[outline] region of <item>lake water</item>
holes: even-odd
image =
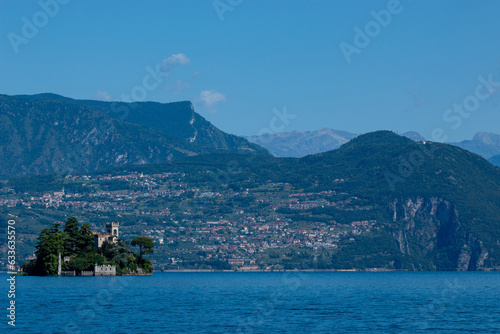
[[[455,273],[411,273],[395,272],[389,273],[335,272],[287,272],[283,273],[156,273],[150,277],[17,277],[16,294],[16,332],[23,333],[262,333],[500,333],[500,272]],[[7,292],[1,298],[5,315],[1,328],[15,332],[7,323]]]

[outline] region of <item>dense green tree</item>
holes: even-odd
[[[134,246],[138,246],[139,248],[139,258],[142,259],[143,255],[152,253],[154,252],[153,250],[154,244],[153,240],[147,237],[136,237],[131,241],[131,245]]]
[[[119,274],[131,273],[137,271],[138,267],[142,268],[144,272],[148,273],[152,272],[152,266],[150,261],[146,259],[139,259],[139,255],[131,251],[129,246],[124,240],[119,240],[117,243],[113,244],[106,242],[104,242],[100,250],[102,255],[112,263],[116,265],[118,275]]]
[[[146,273],[150,273],[152,272],[154,268],[150,260],[145,258],[143,258],[142,261],[141,266],[144,272]]]
[[[89,223],[82,224],[80,227],[76,218],[70,217],[64,225],[64,231],[61,230],[61,224],[55,223],[49,228],[45,228],[37,239],[36,254],[37,258],[24,264],[21,269],[31,275],[50,276],[48,275],[57,275],[59,255],[70,257],[69,262],[62,264],[63,270],[69,270],[79,272],[86,270],[93,270],[94,265],[111,264],[117,265],[117,274],[128,274],[137,272],[139,267],[145,273],[151,273],[153,269],[151,262],[147,259],[143,259],[142,256],[153,252],[154,243],[151,239],[143,237],[136,238],[133,242],[133,246],[139,246],[140,250],[139,255],[133,252],[125,241],[119,239],[114,245],[105,241],[99,251],[94,245],[94,238]]]
[[[60,231],[60,224],[54,223],[51,228],[47,228],[43,230],[38,239],[37,251],[35,253],[37,257],[34,268],[34,274],[39,275],[57,275],[58,260],[59,254],[63,254],[66,238],[66,234]]]
[[[77,257],[73,259],[67,264],[66,269],[71,270],[80,271],[85,270],[89,270],[89,269],[93,264],[87,258],[83,257]]]
[[[76,245],[77,249],[81,252],[86,252],[88,253],[97,251],[94,245],[94,237],[90,226],[88,223],[84,223],[80,228],[76,239]]]
[[[136,237],[131,241],[131,245],[134,246],[138,246],[139,248],[139,256],[137,260],[137,262],[140,268],[141,268],[146,272],[152,272],[153,268],[152,264],[149,259],[145,259],[144,260],[143,255],[153,253],[154,251],[153,250],[154,244],[153,240],[147,237]]]
[[[65,242],[64,249],[65,250],[64,255],[71,255],[75,253],[75,250],[77,246],[77,240],[79,236],[79,225],[78,221],[75,217],[71,217],[65,222],[64,227],[64,233],[65,231],[67,237],[66,238]]]

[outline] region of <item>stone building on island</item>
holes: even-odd
[[[94,245],[97,249],[101,248],[104,242],[115,244],[118,240],[119,236],[119,222],[106,222],[106,233],[101,233],[97,231],[91,231],[94,236]],[[94,271],[83,271],[79,272],[79,276],[116,276],[116,265],[102,265],[94,264]],[[62,266],[61,255],[59,252],[58,267],[58,276],[76,276],[76,271],[62,271]],[[64,262],[69,262],[70,258],[65,256]]]
[[[103,243],[106,242],[112,243],[116,243],[119,237],[119,223],[117,222],[106,222],[106,232],[104,233],[100,233],[96,231],[92,231],[92,232],[94,236],[94,244],[97,249],[101,248]]]

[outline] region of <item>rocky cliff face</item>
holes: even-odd
[[[94,101],[78,101],[51,94],[14,97],[0,94],[0,179],[35,174],[90,172],[119,166],[158,163],[170,161],[188,156],[216,152],[269,154],[266,150],[243,139],[223,132],[194,112],[190,102],[182,102],[167,104],[148,102],[135,104]]]
[[[191,102],[187,101],[168,103],[147,102],[135,103],[74,100],[75,103],[85,105],[100,111],[113,118],[129,123],[140,125],[152,129],[159,130],[165,135],[175,139],[179,139],[188,144],[190,150],[198,154],[219,152],[217,153],[248,153],[269,154],[266,150],[259,146],[251,143],[244,138],[226,133],[217,128],[195,111]]]
[[[426,198],[418,197],[414,199],[396,200],[389,206],[389,211],[397,227],[392,233],[399,245],[400,251],[404,254],[414,258],[424,258],[431,268],[438,270],[457,270],[461,271],[486,269],[485,262],[489,254],[488,250],[483,246],[483,242],[466,230],[460,222],[459,215],[454,204],[440,198]]]
[[[162,162],[186,156],[188,151],[188,145],[180,140],[175,141],[164,136],[158,131],[120,121],[85,106],[55,100],[41,101],[20,100],[6,96],[0,96],[0,178],[23,175],[51,173],[56,172],[61,173],[84,172],[131,164],[138,164]]]

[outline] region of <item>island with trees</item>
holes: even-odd
[[[101,234],[91,230],[89,223],[80,224],[76,218],[71,217],[64,224],[55,223],[49,228],[43,229],[38,238],[35,252],[36,258],[22,265],[23,270],[27,275],[42,276],[104,276],[127,275],[152,275],[153,266],[150,260],[143,256],[153,252],[154,242],[149,238],[140,236],[133,239],[130,244],[134,247],[138,247],[139,253],[132,251],[128,243],[118,238],[118,223],[108,224],[110,233]]]

